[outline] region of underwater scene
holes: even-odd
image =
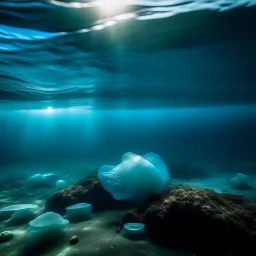
[[[256,256],[256,0],[0,0],[0,256]]]

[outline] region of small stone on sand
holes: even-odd
[[[77,236],[73,236],[73,238],[72,236],[69,242],[70,245],[74,245],[78,243],[79,240]]]

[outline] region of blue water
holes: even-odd
[[[255,52],[255,1],[198,1],[135,1],[124,1],[104,0],[100,2],[92,1],[73,2],[69,1],[62,2],[54,1],[2,1],[0,11],[1,15],[0,30],[0,75],[1,79],[0,98],[5,101],[13,100],[20,103],[20,108],[26,108],[24,101],[40,102],[39,108],[44,107],[43,101],[50,101],[63,107],[84,105],[106,107],[141,107],[199,105],[253,104],[255,100],[255,78],[254,74]]]
[[[256,187],[256,78],[255,74],[256,52],[256,0],[139,0],[65,1],[43,0],[37,1],[1,0],[0,5],[0,180],[22,177],[27,179],[34,174],[52,172],[62,176],[70,185],[105,164],[117,165],[121,160],[122,155],[127,152],[143,155],[151,151],[161,155],[171,173],[180,165],[196,166],[208,175],[208,180],[193,180],[193,185],[226,190],[241,194],[245,191],[234,191],[225,184],[226,179],[240,173],[248,174]],[[0,206],[7,204],[6,199],[0,198]],[[174,179],[174,183],[188,182]],[[254,191],[248,197],[256,197]]]
[[[1,15],[0,28],[0,63],[1,163],[32,162],[55,157],[62,158],[117,159],[126,151],[136,151],[143,154],[149,150],[163,154],[168,162],[173,159],[202,158],[206,163],[208,158],[226,162],[232,161],[232,155],[235,162],[254,162],[253,155],[254,141],[256,89],[255,64],[256,58],[255,1],[109,1],[91,1],[76,2],[40,1],[2,1],[0,11]]]
[[[10,163],[39,163],[56,160],[60,162],[66,159],[77,160],[84,159],[84,165],[89,162],[94,161],[99,164],[113,161],[118,163],[123,153],[131,151],[140,154],[150,151],[157,152],[164,157],[165,161],[170,165],[175,162],[219,162],[219,166],[227,164],[230,169],[241,162],[255,162],[254,150],[256,145],[256,108],[251,106],[245,106],[215,107],[199,108],[147,109],[123,110],[122,109],[106,110],[66,109],[53,109],[51,113],[49,109],[39,110],[26,110],[10,112],[1,114],[1,162]]]

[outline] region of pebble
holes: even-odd
[[[72,236],[69,242],[70,245],[74,245],[78,243],[79,240],[77,236],[73,236],[73,238]]]

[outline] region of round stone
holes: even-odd
[[[73,238],[72,236],[69,242],[70,245],[74,245],[78,243],[79,240],[77,236],[73,236]]]

